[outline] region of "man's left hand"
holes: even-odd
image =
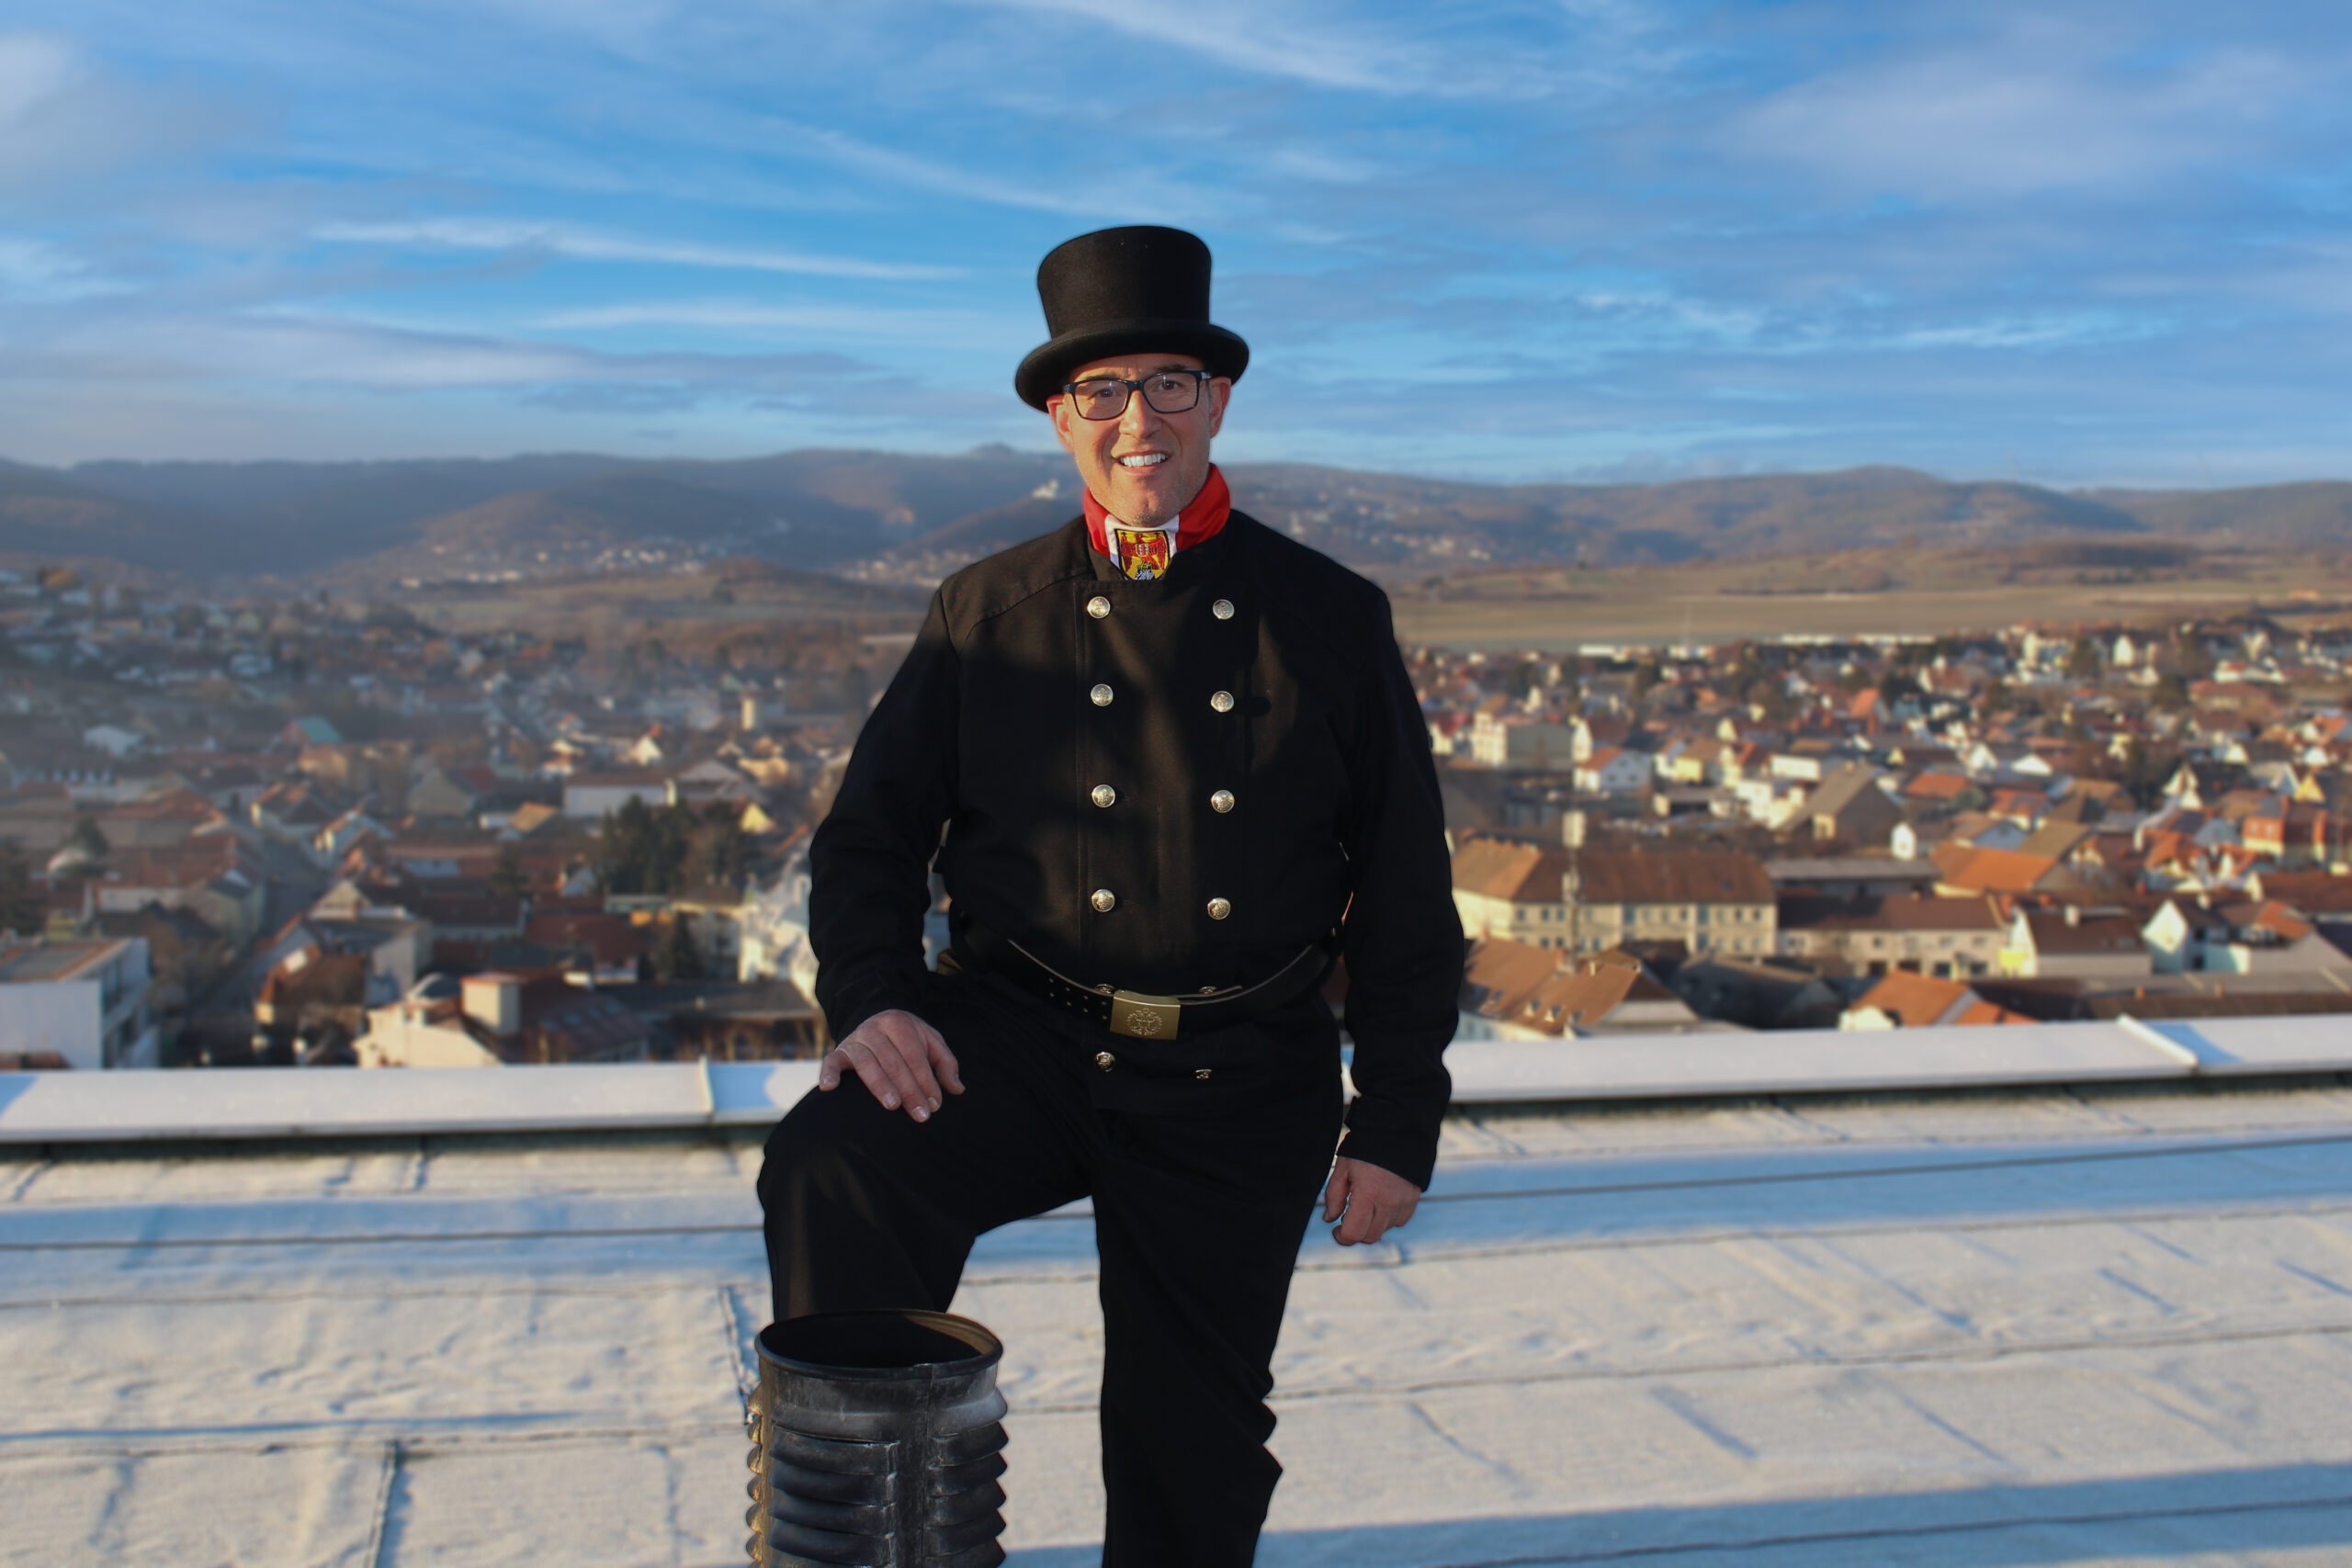
[[[1342,1247],[1380,1242],[1388,1230],[1408,1224],[1415,1212],[1423,1190],[1385,1168],[1342,1156],[1335,1160],[1325,1191],[1324,1222],[1338,1222],[1333,1236]]]

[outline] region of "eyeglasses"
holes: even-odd
[[[1064,384],[1061,390],[1070,397],[1080,416],[1095,422],[1115,419],[1125,414],[1134,392],[1141,391],[1148,407],[1160,414],[1175,414],[1193,410],[1198,403],[1202,385],[1213,377],[1210,371],[1182,369],[1158,372],[1138,381],[1114,378],[1093,378]]]

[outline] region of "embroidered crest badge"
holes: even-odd
[[[1120,527],[1115,530],[1118,545],[1118,559],[1125,575],[1134,581],[1153,581],[1164,573],[1169,564],[1170,536],[1164,530],[1135,530]]]

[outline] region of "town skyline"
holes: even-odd
[[[0,583],[0,1011],[76,985],[103,990],[105,1031],[74,1045],[18,1028],[21,1066],[443,1065],[808,1055],[824,1043],[806,934],[806,840],[913,630],[920,593],[843,583],[819,594],[720,562],[718,571],[655,573],[685,597],[582,621],[572,588],[555,592],[556,620],[523,626],[503,591],[382,598],[146,590],[56,567]],[[1472,939],[1463,1039],[2096,1018],[2127,1001],[2137,1017],[2339,1008],[2352,981],[2352,625],[2343,605],[2288,595],[2269,609],[2163,613],[1930,635],[1925,630],[1461,649],[1399,628],[1446,799],[1456,897]],[[2058,564],[2059,596],[2081,600],[2080,570]]]

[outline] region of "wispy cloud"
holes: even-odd
[[[129,286],[100,275],[87,264],[45,243],[0,237],[0,304],[24,304],[64,301],[124,291]]]
[[[1038,328],[1028,313],[922,309],[889,310],[841,304],[793,305],[742,299],[639,300],[557,311],[537,319],[535,327],[552,332],[605,331],[654,327],[677,327],[781,333],[831,340],[950,347],[1002,344],[1035,337]]]
[[[431,219],[372,223],[347,222],[322,225],[312,236],[325,243],[477,251],[540,253],[579,260],[651,264],[698,268],[754,271],[864,279],[920,280],[956,277],[963,269],[927,264],[901,264],[767,249],[750,249],[615,235],[553,223],[505,220]]]
[[[1183,6],[1104,6],[1091,0],[962,0],[967,4],[1057,16],[1154,45],[1168,46],[1250,74],[1323,87],[1387,95],[1456,97],[1539,96],[1584,73],[1585,63],[1542,49],[1495,49],[1492,30],[1475,25],[1484,18],[1467,7],[1416,7],[1401,13],[1401,19],[1374,18],[1359,6],[1298,5],[1279,0],[1196,0]],[[1602,16],[1605,8],[1561,6],[1536,37],[1552,42]]]
[[[20,128],[36,110],[58,98],[85,73],[77,51],[67,39],[51,35],[27,32],[0,34],[0,132]]]
[[[183,89],[134,89],[98,68],[80,41],[52,32],[0,32],[0,196],[82,190],[91,182],[145,158],[183,159],[215,143],[237,118],[220,103]]]
[[[1855,186],[1939,199],[2017,195],[2048,190],[2128,187],[2242,158],[2266,126],[2317,89],[2340,93],[2343,85],[2274,50],[2239,46],[2153,65],[2087,28],[2037,18],[1972,44],[1875,61],[1801,83],[1773,96],[1727,128],[1739,149],[1799,164]]]
[[[15,457],[222,440],[376,452],[594,445],[660,423],[683,451],[811,438],[946,446],[1035,434],[1004,382],[1040,329],[1027,276],[1046,246],[1098,223],[1161,220],[1198,229],[1216,249],[1216,312],[1258,351],[1227,440],[1284,456],[1521,475],[1627,461],[1764,466],[1890,461],[1968,471],[1979,451],[2046,472],[2165,466],[2188,429],[2220,469],[2341,448],[2335,389],[2352,374],[2352,195],[2340,157],[2352,98],[2352,13],[2295,0],[1925,0],[1894,8],[1856,0],[1198,0],[1174,10],[1074,0],[419,0],[407,6],[0,3],[0,17],[41,14],[41,32],[0,29],[0,439]],[[1080,127],[1075,106],[1115,107],[1104,130]]]

